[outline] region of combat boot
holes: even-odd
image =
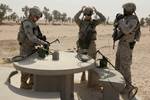
[[[26,83],[21,83],[20,88],[23,89],[32,89],[32,86]]]

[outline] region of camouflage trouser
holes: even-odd
[[[21,72],[21,83],[20,88],[29,89],[31,89],[33,85],[33,74],[28,73],[24,72]],[[22,45],[20,45],[20,55],[24,57],[26,57],[30,55],[35,52],[35,47],[31,46],[30,47],[27,43],[26,45],[24,44]]]
[[[120,41],[118,45],[118,47],[116,55],[116,60],[115,65],[117,70],[124,76],[126,83],[127,86],[130,86],[131,82],[132,84],[131,77],[131,71],[132,57],[132,51],[134,50],[130,49],[129,43],[127,42]]]
[[[88,55],[92,57],[94,59],[96,59],[96,46],[95,41],[92,41],[89,47],[88,51]],[[93,78],[93,70],[91,69],[92,70],[88,70],[88,87],[94,87],[92,86],[96,84],[92,82],[94,82],[93,79],[95,76]]]
[[[21,84],[20,88],[27,89],[31,89],[33,85],[33,74],[25,73],[26,72],[21,72]]]
[[[95,41],[91,41],[91,42],[88,49],[88,55],[94,59],[96,58],[96,46]]]
[[[96,58],[96,45],[95,41],[91,41],[91,42],[88,49],[88,55],[94,59]],[[88,87],[92,87],[92,83],[93,85],[92,80],[93,76],[92,78],[93,74],[92,76],[93,72],[92,74],[93,71],[92,70],[88,70]],[[81,81],[84,81],[85,79],[85,75],[86,77],[85,72],[83,72],[81,77]]]

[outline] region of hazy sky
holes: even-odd
[[[55,9],[60,11],[61,12],[65,12],[69,15],[68,16],[72,17],[80,10],[83,5],[88,6],[95,6],[96,9],[101,12],[106,16],[110,16],[110,19],[113,20],[117,12],[122,12],[122,4],[126,3],[127,2],[134,2],[137,6],[137,14],[141,19],[141,17],[145,17],[149,15],[150,13],[150,8],[149,3],[150,5],[150,0],[0,0],[0,3],[3,3],[9,5],[9,7],[13,9],[13,11],[14,11],[21,16],[23,14],[21,10],[21,8],[27,5],[30,7],[35,6],[39,6],[42,10],[44,6],[45,6],[50,9],[50,12]]]

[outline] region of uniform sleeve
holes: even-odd
[[[80,18],[79,18],[82,12],[83,11],[79,11],[74,17],[75,21],[77,25],[80,25],[81,21]]]
[[[41,45],[44,45],[46,43],[44,41],[37,38],[36,35],[34,35],[33,31],[33,27],[31,22],[26,21],[23,23],[23,27],[26,35],[31,42]]]
[[[136,22],[138,21],[134,19],[130,20],[127,24],[126,20],[122,19],[119,21],[119,25],[118,26],[122,32],[126,35],[131,34],[134,30],[136,27],[138,22]]]
[[[99,19],[95,20],[95,25],[97,25],[103,22],[105,22],[106,19],[104,15],[101,13],[97,11],[94,13],[97,13],[95,14],[99,16]]]

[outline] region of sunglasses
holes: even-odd
[[[84,16],[91,16],[93,14],[84,14]]]

